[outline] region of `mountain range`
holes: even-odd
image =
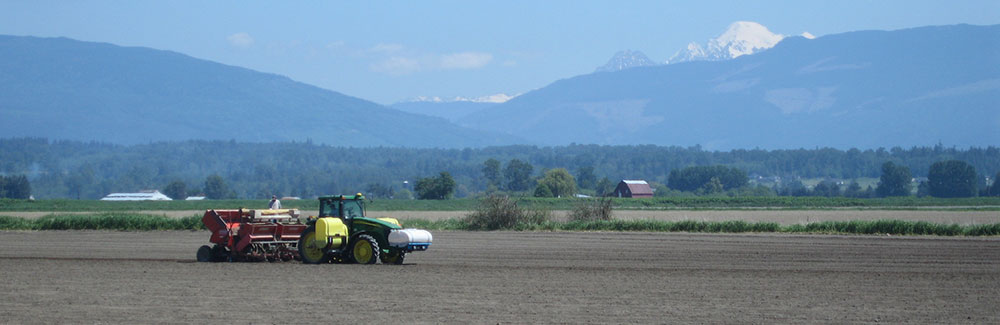
[[[691,41],[685,49],[678,52],[667,61],[668,64],[692,61],[715,61],[732,59],[744,55],[753,54],[774,47],[786,36],[773,33],[764,26],[755,22],[739,21],[733,23],[719,36],[709,40],[704,46]]]
[[[626,50],[617,52],[605,65],[596,68],[595,72],[613,72],[636,67],[651,66],[656,65],[656,63],[650,59],[643,53],[641,51]]]
[[[459,121],[463,126],[522,135],[545,144],[590,143],[616,145],[651,144],[702,145],[708,149],[830,147],[840,148],[926,145],[938,143],[983,146],[1000,144],[1000,25],[986,26],[955,25],[917,28],[893,31],[858,31],[815,38],[787,37],[769,50],[724,61],[696,61],[589,74],[556,81],[550,85],[522,95],[492,109],[480,111]]]
[[[306,141],[345,146],[386,146],[454,148],[514,144],[559,145],[582,143],[613,145],[701,145],[706,149],[830,147],[860,148],[945,144],[984,146],[1000,144],[1000,26],[951,25],[888,31],[860,31],[817,37],[783,36],[768,48],[774,34],[750,24],[737,23],[702,47],[705,56],[685,55],[664,65],[655,65],[639,51],[621,52],[598,72],[564,79],[516,97],[502,96],[493,101],[425,99],[386,106],[295,81],[286,77],[202,60],[174,52],[58,38],[0,36],[0,137],[41,137],[127,144],[194,139],[231,140],[250,142]],[[746,35],[759,35],[761,42],[749,41]],[[740,37],[725,36],[735,30]]]
[[[721,34],[717,37],[709,39],[704,45],[694,42],[689,43],[685,48],[678,51],[662,64],[670,64],[694,61],[719,61],[732,59],[737,57],[761,52],[773,47],[787,36],[773,33],[764,26],[756,22],[738,21],[733,23]],[[612,72],[637,67],[659,65],[647,57],[643,52],[636,50],[625,50],[615,53],[606,64],[597,68],[594,72]],[[816,38],[811,34],[805,31],[800,36],[810,39]]]
[[[517,143],[522,141],[516,136],[481,131],[460,127],[441,118],[403,112],[368,101],[295,81],[286,77],[198,59],[174,52],[58,38],[0,36],[0,137],[42,137],[128,144],[196,139],[254,142],[307,141],[344,146],[471,147]]]

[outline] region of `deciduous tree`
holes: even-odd
[[[536,187],[533,196],[536,197],[553,197],[553,194],[551,190],[547,185],[539,183]]]
[[[577,170],[576,179],[577,185],[582,189],[594,189],[598,181],[594,172],[594,168],[591,166],[584,166],[586,167],[581,167]]]
[[[545,172],[545,176],[539,181],[539,186],[546,186],[550,190],[553,197],[569,197],[576,194],[576,183],[572,175],[565,168],[559,168],[555,169],[552,169]]]
[[[961,197],[972,197],[976,195],[977,189],[975,168],[963,161],[955,160],[950,160],[946,161],[940,161],[931,165],[928,174],[928,191],[931,196],[944,198]]]
[[[418,199],[427,200],[429,199],[438,200],[448,199],[453,195],[455,187],[455,182],[449,172],[440,172],[439,177],[423,178],[419,179],[414,189],[416,191]]]
[[[31,196],[31,186],[25,174],[5,177],[0,176],[0,197],[19,199],[29,199]]]
[[[501,177],[501,163],[498,159],[490,158],[484,162],[484,166],[482,170],[483,175],[486,179],[488,183],[487,185],[500,186]]]
[[[232,193],[221,176],[217,175],[211,175],[206,178],[204,186],[204,192],[207,199],[214,199],[212,200],[230,198]]]
[[[517,159],[513,159],[508,162],[503,171],[504,177],[507,183],[506,185],[506,189],[512,191],[525,191],[531,188],[532,184],[531,176],[533,172],[533,167],[530,163],[523,162]]]
[[[844,192],[844,196],[847,197],[854,198],[858,198],[862,197],[863,193],[862,189],[860,185],[857,181],[852,181],[848,186]]]
[[[598,196],[605,196],[613,192],[615,189],[616,184],[614,184],[610,181],[608,177],[604,177],[599,181],[598,181],[595,187],[595,191]]]
[[[816,185],[813,191],[814,195],[818,196],[831,197],[836,197],[841,196],[840,186],[836,182],[825,180]]]
[[[890,161],[882,164],[882,173],[876,192],[879,197],[906,196],[910,195],[910,190],[912,178],[909,168],[895,164]]]
[[[184,200],[187,196],[187,191],[186,184],[182,181],[178,180],[174,180],[162,189],[162,193],[167,196],[175,200]]]

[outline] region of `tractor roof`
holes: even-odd
[[[336,195],[322,196],[318,197],[318,199],[322,200],[324,199],[339,200],[360,200],[364,199],[364,196],[360,193],[355,194],[357,195]]]

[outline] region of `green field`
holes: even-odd
[[[984,197],[952,199],[905,197],[870,199],[811,197],[667,197],[639,199],[614,198],[614,209],[742,209],[746,208],[801,209],[857,208],[862,209],[959,209],[1000,211],[1000,197]],[[193,201],[127,201],[69,200],[62,199],[29,201],[23,200],[0,199],[0,211],[38,212],[103,212],[142,211],[262,208],[267,206],[267,200],[215,200]],[[368,202],[368,209],[375,211],[465,211],[474,209],[478,199],[453,199],[449,200],[375,200]],[[541,198],[525,197],[518,200],[525,207],[536,207],[554,210],[571,210],[575,203],[586,199],[568,198]],[[317,200],[287,200],[282,202],[283,207],[307,210],[318,210]]]

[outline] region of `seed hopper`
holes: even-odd
[[[214,244],[213,246],[204,245],[199,248],[197,254],[198,261],[209,262],[234,261],[282,261],[299,260],[298,244],[301,234],[308,226],[299,220],[299,209],[270,209],[256,210],[252,209],[222,210],[209,209],[205,212],[202,221],[211,232],[210,242]]]

